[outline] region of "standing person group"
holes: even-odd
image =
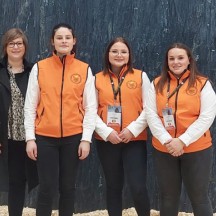
[[[154,147],[154,157],[159,188],[161,196],[160,203],[160,216],[177,216],[182,184],[183,181],[192,205],[194,216],[212,216],[213,212],[208,194],[208,189],[212,164],[212,140],[209,129],[214,120],[216,112],[216,96],[214,91],[208,78],[201,74],[196,67],[196,63],[190,49],[182,43],[175,43],[169,47],[166,53],[165,59],[161,75],[152,82],[149,92],[146,106],[147,114],[147,120],[153,136],[152,143]]]
[[[122,193],[125,180],[127,180],[138,216],[150,216],[150,204],[146,185],[147,173],[147,149],[146,145],[147,135],[146,129],[148,124],[153,135],[152,142],[154,149],[154,157],[158,183],[160,192],[160,216],[177,216],[182,183],[183,182],[190,198],[195,216],[212,216],[213,212],[208,195],[208,187],[212,162],[212,140],[209,129],[214,120],[216,113],[216,96],[209,80],[198,71],[193,55],[188,47],[180,43],[175,43],[168,48],[161,74],[151,84],[146,73],[133,67],[132,51],[127,41],[121,37],[114,38],[107,46],[104,56],[104,65],[103,70],[94,76],[89,65],[75,58],[76,45],[77,39],[71,26],[63,22],[53,27],[51,41],[53,52],[51,56],[38,62],[33,66],[26,61],[27,39],[25,35],[20,29],[14,28],[6,32],[3,38],[3,57],[0,64],[0,190],[9,189],[8,206],[10,216],[21,216],[24,203],[26,183],[27,181],[29,191],[37,185],[39,176],[39,189],[36,210],[36,216],[51,216],[53,199],[59,191],[59,216],[71,216],[74,212],[75,186],[77,173],[80,161],[88,157],[92,135],[95,129],[95,143],[106,181],[106,197],[107,209],[110,216],[122,216]]]
[[[26,36],[20,28],[12,28],[3,35],[2,42],[2,51],[3,57],[0,63],[0,191],[8,191],[8,210],[10,216],[22,216],[22,212],[25,198],[26,184],[28,182],[28,192],[37,185],[37,176],[36,163],[29,158],[26,153],[26,148],[24,124],[24,103],[29,76],[32,66],[25,58],[28,42]]]

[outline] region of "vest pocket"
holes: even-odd
[[[99,116],[100,116],[100,117],[103,121],[102,113],[103,115],[103,110],[102,110]]]
[[[45,110],[44,107],[41,107],[41,109],[38,109],[36,122],[37,127],[41,121],[42,117],[43,117],[44,111]]]
[[[84,116],[84,112],[82,108],[78,105],[78,109],[80,114],[81,114],[83,120]]]

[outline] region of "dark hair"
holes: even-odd
[[[189,47],[188,48],[185,44],[179,43],[174,43],[168,48],[166,52],[164,61],[160,77],[160,79],[156,85],[156,92],[160,92],[162,94],[164,86],[168,79],[169,75],[168,74],[169,69],[170,71],[168,64],[168,53],[171,49],[175,48],[184,49],[186,52],[189,59],[190,63],[188,66],[188,70],[190,70],[189,82],[188,83],[187,89],[188,89],[195,86],[197,80],[200,81],[199,77],[197,76],[201,76],[205,77],[198,71],[197,65],[196,67],[196,62],[193,56],[192,52]]]
[[[14,40],[20,37],[22,38],[25,48],[25,51],[24,56],[25,56],[27,49],[28,45],[28,41],[26,36],[23,31],[19,28],[12,28],[10,29],[6,32],[4,34],[2,40],[2,53],[3,57],[6,57],[7,55],[7,47],[8,43],[9,43]]]
[[[54,41],[54,37],[57,30],[62,27],[65,28],[69,29],[71,31],[73,38],[76,38],[76,36],[75,36],[73,28],[68,24],[66,23],[60,23],[56,25],[55,25],[52,30],[51,39],[51,41]],[[75,54],[76,50],[76,43],[73,47],[72,52],[74,52]]]
[[[130,46],[126,39],[122,37],[117,37],[113,39],[108,45],[105,52],[104,59],[104,69],[103,67],[104,74],[108,73],[111,67],[109,60],[109,55],[110,49],[115,43],[119,42],[124,43],[127,47],[129,51],[129,59],[127,64],[128,68],[129,73],[130,72],[133,72],[132,57],[132,51]]]

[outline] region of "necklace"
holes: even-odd
[[[24,70],[24,65],[21,66],[21,68],[12,68],[14,67],[8,64],[7,68],[9,72],[13,74],[22,73]]]

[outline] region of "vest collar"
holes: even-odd
[[[127,70],[128,70],[128,66],[127,65],[123,66],[123,67],[118,76],[111,71],[111,69],[109,69],[109,73],[111,73],[113,75],[118,77],[122,77]]]
[[[55,60],[57,62],[62,64],[63,63],[68,63],[66,64],[70,63],[69,64],[73,62],[75,58],[75,53],[69,54],[71,55],[66,55],[61,58],[57,55],[55,51],[53,53],[53,57]]]
[[[169,71],[168,72],[169,76],[171,80],[179,80],[180,81],[187,77],[189,77],[190,73],[190,71],[189,70],[185,70],[181,75],[180,77],[176,77],[173,72]]]

